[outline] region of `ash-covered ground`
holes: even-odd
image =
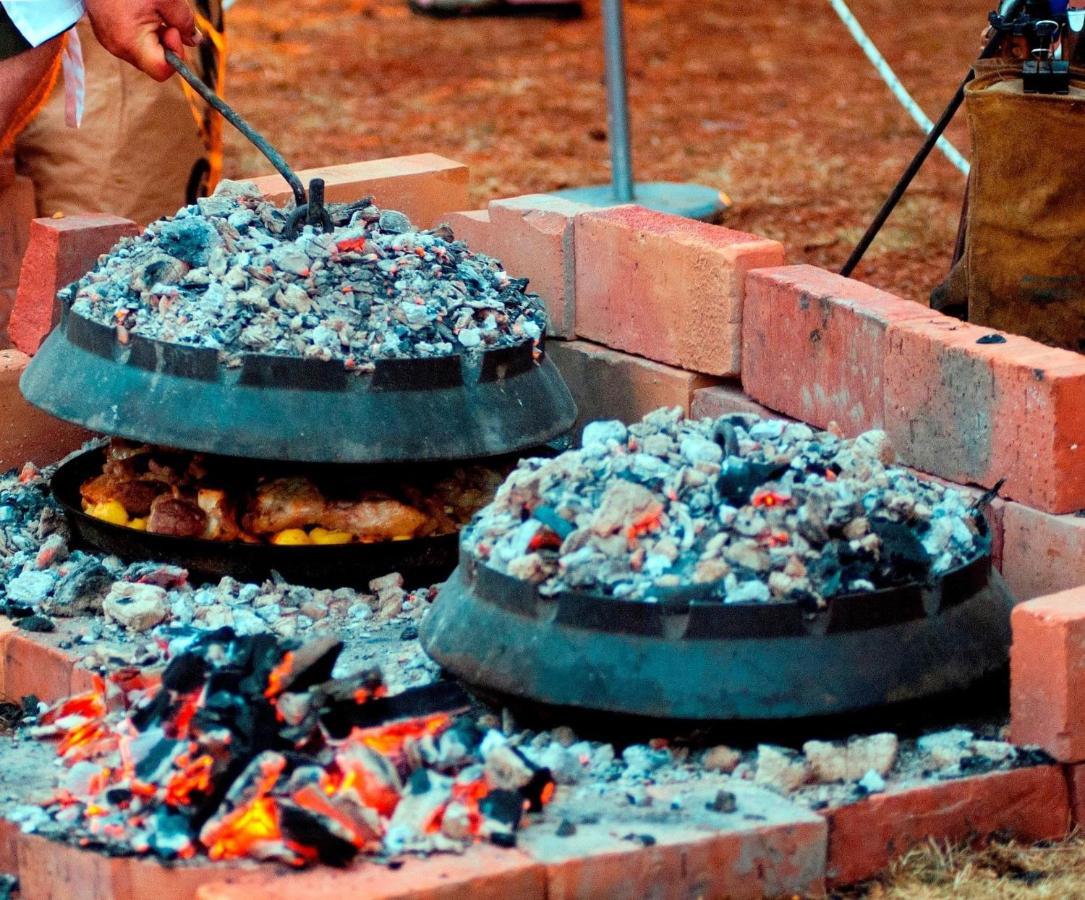
[[[651,741],[582,739],[569,728],[527,729],[505,711],[478,706],[473,713],[480,727],[498,734],[536,765],[550,768],[560,788],[544,812],[532,814],[519,840],[557,853],[567,840],[651,843],[682,827],[721,829],[757,828],[794,812],[793,802],[809,811],[854,802],[873,793],[1045,761],[1041,753],[1017,749],[1003,740],[1004,719],[996,715],[983,724],[903,738],[886,731],[847,740],[817,741],[821,734],[791,735],[786,747],[747,736],[733,746],[699,738],[661,734]],[[4,613],[36,639],[65,650],[82,666],[104,674],[124,666],[161,667],[193,629],[230,627],[245,635],[266,631],[301,640],[334,633],[346,643],[336,675],[378,666],[392,693],[437,681],[441,674],[417,643],[418,627],[440,587],[409,591],[395,572],[372,582],[367,590],[315,590],[272,579],[262,584],[244,584],[228,578],[211,585],[192,584],[183,570],[151,563],[130,564],[70,547],[64,520],[47,489],[45,474],[29,466],[0,478],[0,584]],[[31,829],[64,836],[33,804],[54,790],[62,774],[52,749],[18,731],[0,742],[0,811]]]

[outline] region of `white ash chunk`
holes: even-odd
[[[166,590],[155,585],[118,582],[113,586],[103,602],[103,611],[108,618],[119,623],[131,631],[144,632],[163,622],[169,614],[169,604]]]
[[[873,770],[869,770],[858,782],[858,786],[870,794],[885,792],[886,786],[886,782],[883,776]]]
[[[844,745],[829,742],[809,741],[803,745],[803,752],[809,765],[812,779],[820,783],[850,782],[859,780],[868,772],[872,771],[881,776],[887,775],[895,764],[899,750],[899,742],[897,736],[891,733],[881,733],[864,737],[854,737]]]
[[[704,769],[728,774],[732,773],[741,761],[742,757],[741,752],[725,745],[720,745],[708,750],[703,757],[702,764]]]
[[[950,768],[959,764],[962,759],[972,753],[971,745],[974,739],[974,733],[965,729],[952,729],[919,737],[916,747],[927,756],[934,768]]]
[[[759,745],[757,751],[755,783],[771,788],[785,795],[796,790],[808,781],[809,773],[805,759],[798,753],[790,749],[771,745]]]

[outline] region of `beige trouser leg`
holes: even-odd
[[[26,123],[47,96],[58,54],[62,46],[62,38],[57,37],[42,45],[0,62],[0,150],[4,149],[11,141],[16,131]]]

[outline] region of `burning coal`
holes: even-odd
[[[162,341],[218,349],[228,364],[237,364],[246,352],[342,361],[349,370],[368,371],[376,359],[439,356],[478,349],[512,346],[542,337],[546,314],[538,297],[525,292],[527,280],[511,278],[496,260],[470,252],[447,228],[418,232],[401,212],[377,209],[368,199],[352,205],[328,205],[335,229],[327,235],[306,227],[294,241],[284,237],[285,213],[263,199],[251,184],[223,182],[216,194],[150,225],[142,235],[122,241],[91,273],[67,289],[76,313],[116,329],[122,343],[132,334]]]
[[[358,855],[457,849],[480,838],[511,846],[526,811],[541,809],[554,790],[549,770],[538,768],[497,734],[483,735],[466,712],[466,698],[456,686],[442,683],[388,697],[378,671],[365,671],[341,680],[330,677],[343,645],[333,639],[284,644],[271,635],[240,637],[226,629],[199,634],[158,676],[128,668],[96,682],[96,690],[64,700],[42,715],[33,735],[54,741],[67,771],[42,816],[25,827],[116,853],[187,859],[202,853],[214,860],[249,858],[303,866],[317,862],[342,866]]]
[[[651,602],[680,587],[698,583],[724,602],[795,602],[812,610],[838,594],[867,591],[936,577],[981,555],[989,547],[980,513],[960,491],[921,479],[892,463],[894,453],[884,432],[869,432],[851,441],[799,424],[744,415],[697,421],[683,419],[678,410],[657,410],[629,428],[619,422],[594,422],[584,430],[583,447],[555,458],[524,460],[463,535],[464,546],[479,559],[511,576],[538,584],[544,594],[575,590]]]

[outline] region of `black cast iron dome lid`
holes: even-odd
[[[248,353],[237,368],[224,367],[216,350],[166,343],[131,334],[122,343],[115,329],[79,316],[62,302],[62,319],[23,373],[19,386],[28,401],[48,413],[98,432],[144,442],[221,455],[300,462],[343,463],[405,462],[487,457],[539,446],[570,430],[576,418],[576,405],[541,341],[470,354],[377,360],[372,373],[349,372],[341,362]]]

